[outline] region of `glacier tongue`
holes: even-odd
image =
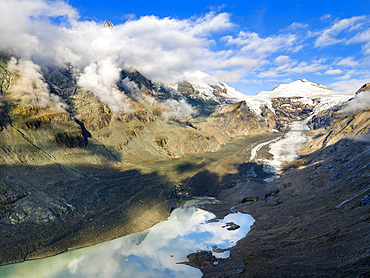
[[[310,118],[299,121],[292,122],[290,125],[290,131],[286,133],[283,137],[276,138],[269,141],[263,142],[255,146],[251,151],[250,161],[256,161],[260,162],[273,167],[268,171],[277,173],[281,172],[282,166],[298,158],[298,154],[301,149],[310,139],[310,138],[304,135],[304,132],[309,130],[307,123]],[[265,159],[258,159],[258,153],[263,146],[269,145],[269,153],[273,155],[273,158],[269,160]]]
[[[290,162],[298,158],[298,153],[301,149],[310,139],[302,133],[309,130],[307,123],[308,119],[305,120],[292,122],[290,126],[290,131],[286,133],[282,139],[277,141],[270,144],[270,148],[269,152],[273,155],[273,159],[267,162],[268,164],[274,167],[277,172],[281,171],[281,166],[285,164]]]

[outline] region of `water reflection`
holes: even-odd
[[[0,267],[0,277],[54,277],[58,278],[65,277],[102,277],[106,278],[119,277],[202,277],[201,271],[197,269],[180,263],[188,260],[185,256],[198,250],[212,250],[213,245],[223,249],[233,246],[236,242],[247,234],[254,220],[250,215],[238,213],[229,214],[222,220],[215,222],[210,220],[216,217],[212,213],[192,207],[180,208],[172,212],[168,220],[157,224],[150,229],[140,233],[133,234],[93,246],[67,252],[53,257]],[[227,230],[226,223],[233,222],[241,227],[235,230]],[[228,257],[228,252],[214,254],[218,257]]]

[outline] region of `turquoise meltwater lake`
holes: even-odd
[[[167,221],[160,222],[148,230],[118,238],[114,240],[88,247],[70,251],[51,257],[8,265],[0,267],[0,277],[14,278],[19,277],[35,278],[94,277],[104,278],[123,277],[202,277],[200,270],[181,263],[187,261],[187,255],[200,250],[213,251],[214,246],[220,249],[230,248],[248,233],[254,220],[250,215],[237,212],[229,214],[223,219],[216,219],[214,214],[195,207],[177,208],[172,212]],[[213,253],[218,259],[229,257],[229,250],[221,253]],[[229,230],[227,224],[232,222],[240,226],[237,230]]]

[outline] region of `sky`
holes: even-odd
[[[263,90],[270,90],[282,83],[287,83],[302,78],[328,86],[338,92],[352,93],[365,83],[370,81],[370,4],[367,0],[339,1],[200,1],[108,1],[92,1],[0,0],[0,9],[3,13],[0,17],[0,50],[9,51],[19,58],[28,59],[41,66],[49,65],[72,66],[83,84],[95,82],[97,88],[109,87],[117,81],[119,69],[134,67],[150,79],[169,83],[191,78],[200,79],[205,75],[193,73],[205,72],[213,78],[225,82],[248,95],[253,95]],[[115,26],[112,30],[101,26],[107,20],[112,21]]]

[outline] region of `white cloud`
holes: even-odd
[[[333,90],[339,92],[352,94],[356,92],[360,87],[370,81],[367,79],[351,79],[349,80],[345,80],[332,83],[330,86]]]
[[[123,94],[117,88],[119,70],[133,67],[150,79],[157,81],[172,82],[184,80],[189,72],[204,71],[223,81],[258,80],[258,84],[263,84],[266,78],[299,78],[302,73],[323,74],[326,70],[326,75],[334,80],[339,71],[347,72],[344,68],[365,65],[358,53],[338,61],[332,56],[326,61],[305,60],[302,49],[307,50],[306,54],[317,59],[321,56],[320,49],[313,49],[313,44],[321,47],[341,42],[345,48],[352,44],[361,44],[363,49],[361,55],[370,53],[369,31],[366,24],[366,17],[360,16],[339,20],[318,32],[306,23],[294,22],[286,28],[273,35],[264,35],[251,31],[241,31],[243,27],[234,25],[230,14],[210,12],[202,16],[195,16],[187,19],[161,18],[154,16],[145,16],[138,18],[132,18],[112,29],[102,27],[102,22],[85,21],[79,20],[77,11],[64,1],[33,0],[35,1],[15,0],[10,1],[0,0],[0,11],[7,11],[0,19],[0,50],[9,50],[18,57],[30,60],[42,66],[46,64],[65,65],[72,65],[80,86],[90,90],[98,99],[110,106],[113,111],[130,108]],[[325,24],[334,19],[327,15]],[[359,78],[356,74],[350,74],[355,78]],[[113,74],[109,79],[106,73]]]
[[[366,31],[359,33],[351,40],[354,42],[369,42],[370,40],[370,29],[367,29]]]
[[[330,27],[326,29],[319,33],[319,37],[316,39],[315,43],[315,47],[322,47],[331,45],[339,43],[344,41],[344,39],[342,38],[338,38],[338,35],[346,29],[350,31],[354,28],[355,29],[359,28],[358,22],[363,20],[367,17],[363,16],[354,16],[354,17],[343,19],[335,23]]]
[[[13,53],[23,58],[30,59],[37,51],[44,57],[49,55],[50,48],[53,44],[53,40],[57,38],[60,34],[60,29],[49,22],[49,18],[58,18],[62,21],[62,25],[70,24],[76,21],[78,16],[76,11],[69,5],[62,1],[46,2],[42,0],[29,1],[25,0],[18,0],[14,1],[0,1],[0,11],[2,11],[0,19],[0,33],[1,39],[0,50],[7,50],[11,49]]]
[[[139,95],[140,91],[139,87],[138,86],[134,81],[130,81],[130,80],[127,76],[125,79],[121,80],[121,84],[125,90],[125,91],[129,91],[131,94],[135,95]]]
[[[330,14],[326,14],[320,17],[321,22],[322,21],[326,21],[330,19],[331,17],[332,19],[332,15]]]
[[[370,53],[370,28],[366,30],[357,34],[357,35],[347,42],[350,43],[365,43],[365,45],[363,45],[362,49],[365,55],[369,55]]]
[[[40,67],[31,61],[27,60],[17,60],[16,58],[12,57],[8,64],[8,69],[11,73],[19,75],[19,78],[16,78],[11,88],[12,97],[16,98],[20,98],[25,105],[29,105],[38,108],[44,108],[51,107],[54,109],[61,111],[66,108],[68,108],[66,104],[62,102],[58,96],[49,92],[49,87],[44,81],[42,74],[40,72]]]
[[[107,104],[113,112],[118,113],[122,111],[129,112],[131,111],[131,105],[128,98],[121,92],[117,89],[116,85],[120,78],[120,73],[121,69],[116,66],[109,60],[103,60],[96,63],[91,63],[89,66],[85,67],[83,72],[78,78],[78,85],[88,90],[93,93],[95,97],[103,103]]]
[[[150,79],[162,81],[169,81],[182,80],[184,71],[205,70],[214,66],[215,60],[221,58],[224,54],[210,51],[209,47],[212,42],[206,36],[211,32],[231,27],[227,14],[216,15],[212,13],[195,20],[180,20],[168,18],[161,19],[154,16],[147,16],[118,25],[113,29],[103,28],[98,24],[91,22],[81,22],[68,31],[66,35],[73,40],[59,41],[59,47],[62,51],[58,56],[63,58],[72,56],[72,62],[78,61],[82,67],[91,62],[109,58],[122,68],[129,67],[134,67]],[[69,52],[77,54],[78,59]],[[64,51],[68,48],[72,51]]]
[[[295,35],[291,34],[281,34],[264,38],[261,38],[257,33],[251,32],[245,32],[241,31],[236,38],[229,36],[223,37],[229,45],[236,45],[241,47],[241,52],[250,55],[258,56],[262,55],[266,55],[270,54],[275,53],[281,50],[287,50],[291,48],[297,40]]]
[[[287,62],[275,68],[270,68],[269,70],[265,71],[262,72],[258,74],[258,77],[263,78],[267,77],[272,78],[284,76],[290,73],[294,65],[298,64],[297,63],[296,61],[292,61],[288,62],[287,60]]]
[[[365,109],[369,107],[370,107],[370,95],[368,92],[364,92],[364,91],[356,95],[355,98],[348,102],[344,108],[342,109],[347,113],[352,113],[358,109]]]
[[[370,55],[370,42],[366,44],[363,48],[363,50],[366,55]]]
[[[266,61],[262,59],[245,57],[241,56],[234,56],[219,62],[219,66],[222,68],[238,67],[242,67],[248,69],[258,67],[266,63]]]
[[[258,75],[259,78],[266,78],[266,77],[270,78],[274,78],[279,76],[281,74],[277,71],[279,70],[273,69],[271,69],[267,71],[260,72]]]
[[[290,57],[286,55],[282,55],[278,56],[276,59],[275,57],[275,62],[278,64],[280,64],[288,62],[290,59]]]
[[[150,78],[160,80],[182,79],[182,72],[199,69],[206,70],[214,65],[214,61],[221,57],[225,54],[208,50],[214,41],[208,37],[212,33],[227,29],[233,26],[227,13],[216,14],[212,12],[200,17],[180,20],[171,18],[160,18],[153,16],[146,16],[136,20],[130,20],[111,29],[102,27],[100,23],[84,21],[77,21],[78,16],[76,11],[70,6],[62,1],[48,2],[42,0],[30,1],[15,0],[17,1],[0,1],[0,10],[7,11],[0,19],[0,35],[2,39],[0,50],[11,50],[18,56],[34,60],[39,63],[52,61],[60,64],[69,63],[83,71],[85,67],[100,60],[109,59],[121,68],[133,66]],[[65,17],[66,24],[54,25],[49,21],[50,17]]]
[[[272,78],[283,77],[289,75],[301,74],[308,73],[320,74],[322,70],[328,69],[328,65],[323,64],[324,60],[315,60],[311,61],[308,63],[304,61],[300,62],[293,60],[288,60],[286,63],[282,64],[277,67],[270,68],[269,70],[260,72],[258,75],[259,78],[267,78],[265,77]]]
[[[197,111],[189,104],[183,99],[182,99],[178,101],[174,99],[169,99],[161,103],[162,108],[166,110],[162,113],[162,116],[166,118],[177,117],[182,117],[187,118],[193,116],[197,114]]]
[[[332,75],[337,75],[342,73],[343,71],[340,69],[330,69],[326,71],[325,74]]]
[[[347,80],[351,78],[351,74],[348,74],[348,73],[344,75],[336,78],[338,80]]]
[[[351,57],[347,57],[345,58],[344,58],[337,62],[336,65],[340,65],[344,66],[353,67],[358,66],[356,65],[360,64]]]
[[[291,67],[291,72],[298,73],[317,73],[321,70],[323,70],[327,68],[327,66],[322,64],[318,63],[307,64],[307,62],[300,62],[298,65],[292,68]]]
[[[204,36],[206,34],[212,33],[213,32],[217,32],[221,30],[228,29],[234,26],[231,22],[230,19],[230,14],[226,13],[222,13],[218,14],[211,12],[202,17],[198,18],[195,22],[194,27],[192,31],[196,34],[200,34]]]
[[[17,56],[32,60],[41,65],[72,65],[80,86],[92,92],[96,98],[108,105],[113,112],[118,112],[122,109],[130,109],[126,97],[117,88],[116,83],[119,79],[119,71],[124,68],[133,67],[143,73],[147,78],[159,81],[180,81],[184,79],[184,72],[199,70],[205,71],[217,68],[222,64],[226,67],[235,67],[238,62],[234,59],[227,59],[223,51],[210,51],[211,46],[215,43],[210,36],[213,32],[218,32],[232,27],[229,14],[225,13],[218,14],[211,12],[203,16],[180,20],[172,18],[159,18],[155,16],[145,16],[138,19],[132,19],[122,24],[117,25],[112,29],[103,27],[101,23],[90,21],[79,21],[76,10],[63,1],[48,2],[44,0],[27,1],[19,0],[12,1],[0,1],[0,10],[5,12],[0,19],[0,50],[11,52]],[[52,23],[51,20],[56,18],[62,23]],[[254,61],[244,61],[243,66]]]
[[[242,68],[237,68],[239,69],[227,70],[218,70],[213,72],[213,76],[214,75],[216,79],[221,80],[224,82],[238,82],[246,73],[248,71]]]
[[[294,29],[303,29],[308,27],[309,25],[305,23],[295,22],[293,22],[289,27],[289,28]]]
[[[211,5],[208,7],[211,11],[215,11],[219,12],[224,9],[229,5],[225,4],[222,4],[220,5]]]

